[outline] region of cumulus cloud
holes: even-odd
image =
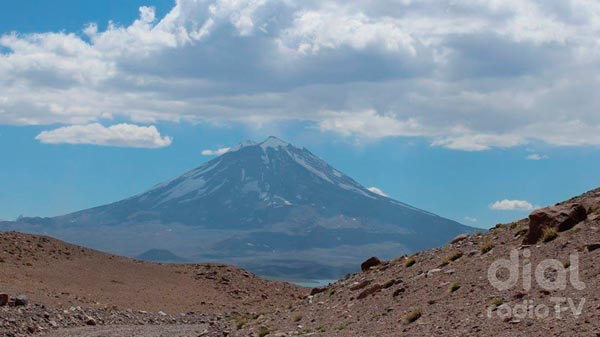
[[[465,216],[464,219],[469,222],[474,223],[478,222],[478,219],[474,217],[469,216]]]
[[[389,17],[371,18],[361,12],[351,11],[345,6],[327,6],[316,10],[302,10],[296,14],[291,26],[283,31],[281,38],[283,44],[289,44],[292,48],[301,53],[317,53],[323,49],[336,49],[342,46],[348,46],[360,50],[368,48],[380,49],[396,53],[405,52],[412,56],[416,56],[415,41],[409,32],[403,29],[396,19]]]
[[[503,199],[495,202],[490,205],[490,209],[494,210],[505,211],[530,211],[536,208],[530,202],[523,200],[515,200]]]
[[[540,160],[549,159],[549,156],[536,153],[534,153],[529,155],[525,158],[528,160],[538,161]]]
[[[323,113],[323,118],[319,124],[321,131],[333,131],[347,136],[357,134],[363,137],[372,138],[381,138],[391,136],[417,136],[424,135],[426,132],[415,119],[410,119],[402,121],[392,116],[388,116],[377,114],[375,110],[369,110],[354,112],[331,112]]]
[[[223,154],[229,151],[230,148],[228,147],[222,147],[224,148],[219,148],[214,150],[208,149],[202,150],[201,153],[202,155],[207,156],[218,156]]]
[[[386,197],[390,197],[388,195],[384,193],[381,189],[378,188],[373,186],[374,187],[370,187],[367,189],[373,193]]]
[[[389,137],[424,137],[433,145],[455,150],[482,151],[494,148],[510,148],[538,141],[557,146],[600,146],[600,96],[599,59],[600,7],[589,1],[574,0],[468,1],[445,0],[401,1],[354,1],[178,0],[166,16],[158,17],[152,7],[140,7],[138,18],[124,26],[111,23],[102,31],[103,23],[87,25],[79,32],[0,33],[0,124],[24,125],[57,123],[83,125],[119,119],[135,124],[154,124],[162,122],[262,122],[299,121],[326,132],[334,132],[345,137],[377,139]]]
[[[163,137],[159,132],[155,126],[141,126],[123,123],[106,127],[98,123],[83,125],[73,125],[42,132],[36,136],[36,140],[46,144],[89,144],[107,146],[150,148],[159,148],[169,146],[172,142],[172,138],[167,136]]]

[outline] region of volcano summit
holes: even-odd
[[[18,222],[4,225],[15,229],[52,235],[69,241],[112,252],[133,256],[150,249],[166,249],[189,260],[218,261],[237,264],[262,275],[290,278],[335,278],[354,270],[360,261],[372,255],[389,257],[442,245],[458,234],[472,231],[469,227],[370,191],[353,179],[332,167],[306,149],[296,147],[274,136],[260,143],[247,142],[238,145],[222,155],[176,178],[160,184],[141,194],[110,204],[52,218],[21,218]]]

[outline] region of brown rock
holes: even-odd
[[[361,289],[365,287],[371,283],[373,281],[369,280],[366,280],[350,287],[350,290],[353,291]]]
[[[541,237],[545,228],[551,227],[555,228],[559,231],[564,231],[570,229],[580,222],[587,218],[587,211],[580,203],[568,203],[537,210],[530,214],[529,219],[529,229],[527,236],[524,240],[524,244],[535,244]]]
[[[380,284],[376,284],[371,287],[365,290],[358,295],[357,298],[359,300],[364,298],[379,291],[384,288],[384,286]]]
[[[310,295],[314,295],[325,292],[327,289],[327,287],[315,287],[317,288],[312,288]]]
[[[589,252],[591,252],[595,250],[600,249],[600,243],[592,243],[594,244],[590,244],[586,245],[586,250]]]
[[[4,293],[0,294],[0,306],[4,306],[8,304],[9,300],[9,298],[8,294],[2,294]]]
[[[391,287],[400,282],[402,282],[399,280],[393,279],[388,281],[383,285],[383,289],[384,288],[386,289]]]
[[[405,292],[405,288],[403,287],[404,288],[400,288],[395,291],[394,292],[392,296],[395,297],[396,297]]]
[[[15,306],[27,306],[28,304],[28,298],[24,295],[18,295],[15,299]]]
[[[382,261],[378,258],[376,257],[372,257],[368,259],[361,264],[361,269],[362,271],[366,271],[368,270],[372,267],[382,264]]]
[[[454,244],[465,240],[470,236],[467,234],[461,234],[455,237],[455,238],[451,240],[451,244]]]

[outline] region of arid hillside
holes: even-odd
[[[240,312],[261,312],[268,311],[280,305],[292,303],[305,294],[305,289],[281,282],[267,281],[236,267],[212,264],[164,264],[144,262],[107,254],[73,245],[47,237],[10,232],[0,232],[0,293],[25,294],[31,302],[54,307],[66,307],[77,306],[93,308],[114,307],[125,309],[170,313],[199,312],[209,313]]]
[[[600,336],[600,190],[595,190],[556,206],[536,211],[527,219],[493,228],[489,232],[460,236],[442,248],[426,251],[410,256],[403,256],[389,262],[373,259],[363,266],[365,271],[347,277],[327,287],[316,289],[301,305],[278,311],[247,323],[242,322],[243,328],[235,333],[236,336],[263,335],[291,336],[295,335],[330,336],[458,336]],[[515,284],[508,284],[510,273],[508,267],[514,268]],[[507,264],[512,252],[514,261]],[[527,270],[532,270],[530,283]],[[504,268],[493,269],[495,261],[497,265]],[[539,280],[535,275],[539,266]],[[504,288],[498,282],[506,281]],[[563,277],[566,282],[559,284]]]

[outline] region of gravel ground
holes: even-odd
[[[66,329],[59,330],[42,336],[49,337],[187,337],[210,336],[208,324],[195,324],[193,325],[178,325],[156,326],[115,326],[89,327]]]

